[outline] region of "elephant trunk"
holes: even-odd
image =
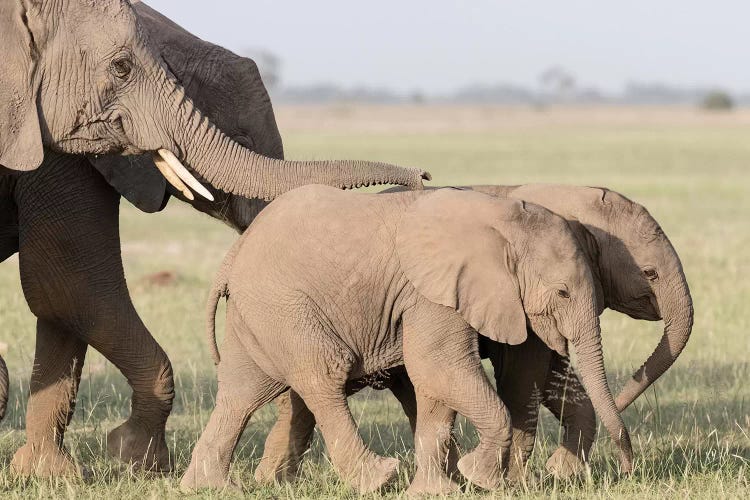
[[[288,161],[265,157],[255,153],[229,138],[203,115],[186,96],[183,89],[175,85],[172,98],[176,108],[171,110],[177,116],[166,117],[164,122],[176,128],[167,132],[173,138],[163,147],[176,149],[174,153],[214,187],[229,193],[246,197],[271,200],[288,191],[307,184],[322,184],[345,189],[378,184],[398,184],[417,189],[422,189],[422,180],[431,178],[428,173],[419,169],[405,168],[383,163],[359,161]]]
[[[7,367],[4,359],[0,356],[0,420],[1,422],[4,418],[6,411],[9,394],[9,377]]]
[[[692,330],[694,315],[692,299],[684,273],[680,268],[671,282],[664,285],[656,295],[657,303],[665,325],[663,334],[659,343],[653,352],[643,365],[637,370],[618,395],[616,401],[618,410],[623,411],[674,363],[688,342]]]
[[[621,416],[616,407],[613,396],[607,382],[603,359],[599,321],[597,316],[595,326],[589,329],[589,335],[583,335],[573,342],[577,356],[579,369],[583,384],[600,419],[621,452],[621,470],[626,473],[632,472],[633,453],[629,435]]]

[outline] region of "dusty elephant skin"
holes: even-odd
[[[230,461],[239,436],[253,412],[290,388],[311,410],[319,424],[335,469],[362,492],[376,490],[396,474],[397,460],[374,455],[361,441],[346,402],[347,382],[404,365],[414,385],[417,400],[416,449],[417,473],[410,492],[445,493],[458,487],[444,472],[447,449],[435,445],[445,441],[457,411],[467,417],[479,430],[480,444],[457,463],[462,474],[477,485],[491,489],[499,485],[511,442],[509,414],[481,367],[477,334],[497,342],[515,345],[527,340],[527,319],[547,345],[563,354],[569,341],[576,349],[583,379],[599,415],[622,451],[622,469],[629,470],[633,459],[629,438],[605,379],[593,277],[573,233],[562,218],[537,205],[454,189],[375,195],[343,192],[321,186],[310,186],[288,193],[265,209],[230,251],[219,272],[208,303],[209,333],[213,342],[216,305],[221,296],[228,295],[228,329],[218,370],[219,388],[216,407],[196,447],[181,486],[187,489],[226,486]]]
[[[636,319],[665,322],[664,334],[654,352],[623,389],[616,399],[618,410],[622,411],[675,362],[690,337],[693,321],[692,299],[679,257],[661,228],[644,207],[615,192],[601,188],[552,185],[527,185],[523,186],[478,186],[467,188],[502,198],[510,197],[537,203],[559,214],[568,221],[593,272],[597,291],[598,310],[609,308],[622,312]],[[577,376],[570,368],[568,358],[550,349],[532,333],[525,343],[514,346],[497,346],[485,341],[481,343],[495,368],[497,386],[510,413],[514,429],[509,476],[516,477],[524,473],[525,464],[534,446],[539,403],[544,404],[562,423],[565,430],[564,441],[548,461],[547,468],[559,477],[566,477],[581,471],[595,439],[596,423],[593,407]],[[255,473],[256,479],[262,482],[293,479],[298,468],[301,454],[308,446],[315,419],[302,405],[290,412],[288,401],[280,401],[278,421],[267,439],[263,457]],[[408,379],[398,393],[399,400],[408,399]],[[289,399],[285,394],[279,400]]]
[[[19,251],[22,283],[31,310],[37,317],[37,347],[26,419],[27,443],[13,458],[11,468],[21,474],[52,475],[77,472],[63,446],[64,433],[72,413],[87,345],[92,345],[124,373],[133,390],[131,418],[107,437],[110,455],[156,470],[171,469],[163,429],[174,397],[171,366],[167,357],[138,316],[131,301],[122,271],[118,226],[120,194],[147,213],[162,209],[171,194],[186,201],[184,195],[167,185],[154,166],[152,155],[88,157],[55,152],[52,144],[38,170],[20,176],[0,175],[0,261]],[[254,62],[194,37],[141,2],[134,7],[140,23],[135,33],[147,39],[149,49],[158,54],[190,99],[184,102],[194,102],[225,134],[242,146],[270,158],[283,158],[283,148],[270,101]],[[191,200],[191,204],[241,232],[268,202],[229,194],[209,185],[215,201]],[[231,172],[263,182],[274,183],[273,177],[259,178],[250,167],[233,164]],[[165,103],[144,101],[143,106],[158,111]],[[102,16],[114,7],[107,2],[100,2]],[[297,163],[278,167],[302,173]],[[375,177],[356,178],[355,183],[377,182]],[[123,2],[122,18],[127,20],[131,13]],[[9,386],[0,378],[0,395]],[[92,283],[71,288],[70,283]],[[3,1],[3,9],[15,4]],[[63,8],[70,2],[57,2]]]

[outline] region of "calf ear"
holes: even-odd
[[[21,0],[3,0],[0,4],[0,47],[2,47],[2,66],[0,70],[0,164],[12,170],[25,171],[36,169],[43,160],[43,146],[37,107],[38,85],[35,75],[35,63],[32,54],[34,41],[27,25],[27,14]]]
[[[421,197],[412,205],[399,224],[396,240],[397,253],[403,272],[418,292],[430,301],[455,309],[467,323],[481,334],[493,340],[514,345],[522,343],[527,338],[526,319],[516,272],[515,254],[509,241],[497,228],[499,220],[508,218],[509,211],[518,210],[520,202],[513,200],[501,200],[476,192],[442,189]]]
[[[166,181],[153,162],[151,155],[146,154],[134,156],[109,155],[89,158],[95,168],[102,174],[106,181],[131,203],[142,211],[149,213],[161,211],[166,205],[169,196],[166,190]]]

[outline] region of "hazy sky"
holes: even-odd
[[[750,92],[750,0],[391,0],[365,1],[349,0],[209,0],[145,0],[150,4],[200,37],[240,52],[246,48],[265,48],[279,56],[282,62],[281,76],[285,85],[331,82],[346,85],[384,86],[404,91],[420,88],[429,92],[448,91],[464,84],[507,82],[537,85],[539,73],[553,65],[561,65],[573,74],[578,82],[616,92],[627,80],[663,82],[687,86],[718,85],[733,91]]]

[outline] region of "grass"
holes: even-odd
[[[624,415],[633,436],[637,459],[635,475],[619,480],[612,472],[618,455],[605,433],[601,431],[588,476],[574,483],[558,483],[542,474],[544,462],[557,443],[558,427],[545,411],[528,483],[492,493],[493,497],[519,496],[531,498],[629,497],[645,498],[680,497],[747,498],[750,494],[750,329],[750,223],[750,122],[746,112],[714,115],[682,110],[522,110],[516,109],[335,107],[279,109],[278,115],[289,158],[352,157],[378,159],[428,168],[438,184],[557,182],[609,186],[646,205],[662,225],[682,257],[694,298],[696,314],[693,338],[676,365]],[[23,301],[15,258],[0,266],[0,312],[12,387],[9,413],[0,427],[0,495],[4,498],[162,498],[180,495],[177,485],[198,436],[211,411],[216,384],[203,333],[203,302],[212,275],[235,236],[224,226],[174,201],[164,213],[146,216],[124,203],[121,217],[126,271],[134,300],[143,320],[167,351],[175,367],[177,400],[168,424],[168,439],[177,471],[172,475],[157,478],[135,473],[105,457],[105,434],[129,414],[130,392],[122,376],[97,353],[88,353],[75,416],[65,440],[75,457],[94,474],[91,480],[20,480],[6,472],[14,450],[23,443],[25,408],[34,348],[34,319]],[[241,442],[231,473],[255,498],[356,497],[333,473],[318,436],[304,464],[302,480],[297,484],[261,488],[253,483],[252,472],[261,455],[264,438],[273,420],[272,407],[255,414]],[[387,497],[402,495],[413,468],[412,441],[406,420],[394,399],[388,394],[366,391],[351,402],[363,435],[375,451],[402,458],[401,480],[384,493]],[[661,324],[639,322],[608,311],[603,318],[605,354],[611,382],[616,389],[653,349],[661,332]],[[170,271],[178,278],[169,286],[150,286],[144,278],[158,271]],[[459,422],[462,445],[469,448],[477,441],[472,429]],[[201,497],[215,498],[228,496],[217,492],[202,492]],[[488,494],[470,489],[469,495],[482,498]]]

